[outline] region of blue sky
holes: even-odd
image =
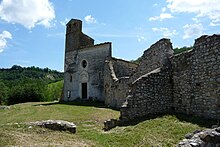
[[[30,66],[47,67],[61,71],[63,71],[65,36],[65,24],[72,18],[82,19],[83,23],[83,32],[95,39],[95,43],[109,42],[113,42],[113,56],[128,60],[135,59],[142,55],[143,51],[148,48],[157,41],[162,38],[170,38],[174,47],[192,46],[196,38],[204,34],[215,34],[220,32],[220,0],[137,0],[112,0],[108,1],[100,0],[15,0],[0,0],[0,68],[8,68],[15,64],[23,66]]]

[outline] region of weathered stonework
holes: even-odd
[[[173,55],[173,50],[172,45],[169,39],[165,39],[166,38],[159,40],[159,41],[152,45],[149,49],[145,50],[143,55],[141,58],[139,66],[138,65],[137,69],[134,74],[130,79],[130,81],[131,83],[137,79],[141,76],[146,74],[158,68],[166,66],[170,66],[170,62],[169,58]]]
[[[174,98],[173,105],[175,108],[175,112],[190,114],[195,115],[212,118],[220,119],[220,35],[215,35],[211,36],[203,36],[197,39],[196,40],[192,51],[175,56],[172,58],[173,72],[173,96]]]
[[[122,104],[125,100],[129,90],[129,88],[128,84],[130,76],[133,74],[137,67],[137,64],[136,64],[126,61],[119,59],[114,58],[110,58],[106,60],[106,63],[104,71],[104,86],[105,92],[104,90],[105,100],[105,104],[111,107],[118,108],[120,108]]]
[[[124,60],[113,58],[111,54],[111,43],[105,43],[94,45],[94,40],[88,36],[82,33],[82,22],[79,20],[72,19],[67,25],[65,53],[64,80],[63,101],[72,101],[78,98],[83,99],[88,99],[90,98],[102,101],[109,106],[121,109],[120,122],[124,122],[150,115],[156,115],[164,113],[181,113],[195,115],[209,118],[220,119],[220,35],[216,35],[208,36],[204,35],[196,40],[192,50],[178,55],[173,56],[173,51],[172,44],[169,39],[161,39],[144,52],[139,65]]]
[[[67,23],[66,38],[65,60],[64,71],[64,80],[63,101],[72,101],[79,98],[85,100],[90,98],[95,100],[104,101],[104,97],[103,93],[104,90],[103,85],[104,81],[103,77],[105,61],[107,57],[111,57],[111,44],[110,42],[94,45],[94,40],[88,36],[82,33],[82,21],[73,19]]]
[[[171,112],[174,113],[181,113],[194,115],[209,118],[220,119],[220,84],[219,80],[220,74],[220,35],[215,35],[211,36],[204,36],[197,38],[193,47],[193,50],[171,57],[172,53],[168,50],[172,49],[171,43],[167,42],[163,39],[158,42],[151,47],[148,52],[154,52],[156,45],[162,51],[168,52],[160,55],[166,55],[160,57],[165,57],[162,64],[151,63],[154,62],[159,62],[156,60],[152,60],[152,53],[150,57],[146,56],[146,50],[143,56],[137,71],[131,79],[136,76],[146,72],[149,72],[141,76],[133,82],[130,88],[130,92],[124,104],[121,109],[121,115],[120,117],[122,121],[128,121],[145,116]],[[150,69],[155,68],[158,68],[150,72],[144,68]],[[150,67],[148,67],[147,60],[150,59]]]
[[[126,101],[122,106],[120,110],[121,112],[121,120],[123,121],[127,121],[143,117],[150,115],[154,115],[163,114],[170,112],[172,101],[172,89],[171,74],[169,70],[170,69],[161,69],[159,68],[147,74],[142,76],[138,79],[132,84],[130,93],[127,97]]]
[[[186,135],[186,139],[182,140],[178,145],[178,147],[220,147],[220,126],[219,128],[209,129],[202,131],[196,131],[192,133]]]
[[[53,130],[66,131],[68,131],[72,133],[76,133],[76,125],[73,123],[67,121],[59,120],[46,120],[44,121],[40,121],[25,123],[28,125],[34,125],[46,128]]]

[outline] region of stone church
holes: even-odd
[[[82,32],[82,20],[72,19],[66,24],[66,33],[65,54],[64,77],[64,96],[63,101],[72,101],[76,99],[93,99],[101,101],[105,101],[106,94],[104,89],[104,85],[105,71],[104,71],[107,60],[120,60],[112,57],[112,53],[111,42],[107,42],[99,44],[94,45],[94,39],[93,39]],[[127,61],[121,60],[121,62],[132,64],[130,65],[136,66],[136,64],[130,63]]]
[[[73,101],[77,99],[83,99],[81,100],[91,99],[105,102],[106,105],[111,107],[120,108],[120,120],[127,121],[146,116],[173,112],[199,116],[210,118],[219,119],[220,117],[220,34],[215,34],[211,36],[204,35],[194,41],[195,43],[191,50],[180,54],[174,55],[172,44],[169,39],[165,38],[161,39],[144,51],[139,64],[112,57],[112,47],[110,42],[95,44],[93,39],[82,32],[82,20],[72,19],[66,25],[65,59],[64,72],[64,84],[62,101]]]
[[[94,39],[93,39],[82,32],[82,20],[72,19],[66,24],[66,36],[65,51],[64,84],[64,101],[72,101],[78,98],[83,99],[94,98],[99,100],[104,101],[104,90],[103,85],[104,81],[103,77],[105,61],[107,57],[111,57],[111,43],[108,42],[106,43],[94,45]]]

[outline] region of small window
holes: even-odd
[[[84,69],[87,65],[87,63],[84,59],[82,62],[82,66]]]
[[[67,91],[67,97],[70,98],[71,96],[71,91]]]
[[[72,82],[72,75],[70,75],[70,82]]]
[[[98,75],[99,80],[102,79],[102,75],[101,70]]]

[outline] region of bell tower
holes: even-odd
[[[71,19],[66,25],[66,37],[65,52],[73,51],[77,50],[80,46],[80,36],[82,32],[82,21],[80,20],[75,19]]]

